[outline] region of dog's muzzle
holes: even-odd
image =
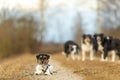
[[[41,60],[42,64],[44,63],[44,60]]]

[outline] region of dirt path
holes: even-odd
[[[17,58],[9,59],[5,60],[1,62],[0,63],[0,80],[81,80],[83,79],[79,76],[73,73],[72,70],[69,69],[61,66],[60,63],[55,60],[51,59],[50,62],[50,64],[54,66],[54,74],[50,76],[40,75],[34,75],[34,74],[36,63],[35,55],[32,55],[26,54],[24,55],[23,55]]]

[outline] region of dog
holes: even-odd
[[[102,33],[98,33],[100,34],[94,34],[93,39],[93,41],[94,51],[97,52],[99,51],[101,54],[101,61],[104,61],[104,56],[103,58],[104,54],[104,50],[103,52],[104,48],[103,43],[104,38],[104,34]]]
[[[93,40],[91,35],[89,34],[83,34],[81,42],[81,46],[82,54],[82,61],[85,61],[86,55],[86,53],[90,53],[90,60],[92,61],[94,59],[94,55],[93,44]]]
[[[104,59],[108,59],[107,58],[110,53],[112,56],[112,57],[111,61],[114,62],[117,54],[118,55],[120,60],[120,39],[115,38],[108,36],[106,37],[105,37],[103,42],[104,48]]]
[[[51,75],[53,74],[53,66],[52,66],[48,64],[49,62],[50,56],[47,54],[40,54],[36,56],[37,62],[37,64],[35,74],[38,75],[40,74]]]
[[[64,52],[62,54],[66,56],[68,58],[71,54],[72,60],[78,59],[79,61],[80,59],[80,54],[79,56],[80,52],[80,48],[78,44],[72,41],[67,41],[66,43],[65,41],[64,48]]]

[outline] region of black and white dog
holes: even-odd
[[[98,50],[101,54],[101,61],[104,61],[104,56],[103,58],[104,54],[104,50],[103,52],[104,48],[103,44],[104,38],[104,34],[102,33],[98,33],[100,34],[94,34],[93,39],[93,43],[95,52],[98,52]]]
[[[94,50],[97,51],[101,52],[101,61],[107,61],[108,57],[108,55],[111,55],[112,56],[112,60],[110,61],[114,62],[115,60],[116,55],[118,55],[120,58],[120,40],[118,39],[113,38],[110,36],[104,36],[104,34],[100,33],[102,34],[95,34],[93,40],[94,38]]]
[[[118,55],[120,59],[120,39],[118,39],[107,36],[108,37],[105,37],[103,42],[104,50],[104,59],[107,59],[107,57],[110,53],[112,56],[112,60],[110,61],[114,62],[116,57],[116,55]]]
[[[93,60],[94,59],[94,55],[93,44],[93,40],[91,35],[89,34],[83,34],[82,38],[81,42],[82,40],[81,44],[82,54],[82,61],[84,61],[86,57],[86,53],[90,53],[90,60]]]
[[[79,45],[72,41],[67,41],[64,45],[64,52],[61,53],[66,56],[68,58],[70,56],[72,57],[72,61],[73,60],[77,59],[80,60],[80,56],[79,53],[80,55],[80,50]]]
[[[48,64],[49,62],[49,58],[51,57],[47,54],[40,54],[36,56],[37,62],[37,64],[35,73],[36,75],[41,74],[49,75],[53,74],[53,66],[52,66]]]

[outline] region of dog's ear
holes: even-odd
[[[48,59],[50,59],[50,55],[48,55]]]
[[[111,44],[112,40],[112,38],[113,37],[110,36],[106,37],[108,41],[109,44]]]
[[[102,33],[99,35],[104,36],[104,34]]]
[[[47,55],[47,58],[50,59],[50,55]]]
[[[36,59],[39,59],[40,55],[40,54],[36,56]]]
[[[84,34],[82,35],[83,39],[86,37],[86,34]]]
[[[113,37],[111,36],[108,37],[111,39],[113,39]]]
[[[96,38],[97,34],[94,34],[93,37]]]
[[[85,40],[86,34],[83,34],[82,37],[82,42],[85,43],[84,38]]]
[[[92,36],[90,35],[88,35],[91,40]]]
[[[102,45],[104,45],[106,41],[106,40],[105,36],[102,41]]]
[[[102,39],[104,36],[104,34],[101,33],[100,36]]]

